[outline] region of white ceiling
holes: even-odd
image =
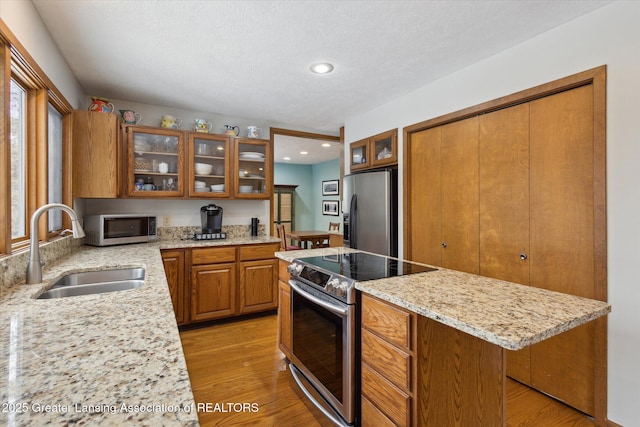
[[[274,162],[279,163],[304,164],[315,164],[339,158],[343,146],[338,141],[303,138],[285,135],[280,135],[276,134],[274,137]],[[329,144],[329,147],[323,147],[323,144]],[[308,154],[301,154],[304,152]]]
[[[90,95],[220,114],[336,133],[346,120],[427,84],[439,78],[499,52],[604,5],[610,1],[568,0],[335,1],[329,0],[299,1],[77,0],[32,0],[39,13],[86,93]],[[336,65],[333,73],[321,76],[309,73],[308,66],[316,61],[328,61]]]

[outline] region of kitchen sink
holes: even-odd
[[[124,268],[88,271],[68,274],[63,276],[54,283],[52,287],[37,296],[37,299],[48,299],[82,295],[97,294],[137,288],[144,285],[145,269],[141,267],[136,267],[132,268]]]

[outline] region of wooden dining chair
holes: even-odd
[[[331,232],[331,231],[335,231],[339,232],[340,228],[340,223],[338,223],[330,222],[328,231]]]
[[[302,249],[301,247],[292,245],[287,245],[286,240],[286,233],[285,229],[284,224],[276,224],[276,227],[277,233],[280,239],[280,248],[282,251],[293,250],[298,250]]]

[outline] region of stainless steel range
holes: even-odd
[[[358,406],[359,350],[359,315],[356,302],[356,282],[430,271],[435,270],[429,267],[368,253],[357,252],[335,255],[328,255],[296,259],[289,266],[291,294],[292,357],[289,365],[294,378],[308,398],[329,418],[337,425],[349,426],[358,424]]]

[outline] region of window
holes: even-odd
[[[10,157],[11,169],[11,189],[10,193],[11,201],[11,237],[14,241],[17,240],[25,239],[27,235],[27,222],[26,218],[27,212],[27,186],[26,165],[27,161],[26,152],[27,143],[26,136],[26,105],[27,91],[19,84],[15,80],[11,79],[10,86],[10,135],[11,153]]]
[[[52,104],[49,104],[48,113],[48,203],[63,203],[63,165],[62,161],[63,143],[63,129],[62,116]],[[62,218],[62,211],[58,210],[51,210],[48,212],[49,218],[48,231],[51,232],[63,229]]]
[[[47,229],[30,230],[29,220],[34,211],[46,203],[60,203],[71,204],[71,191],[64,186],[68,181],[64,169],[69,163],[65,156],[69,149],[70,133],[68,116],[73,109],[6,26],[0,26],[0,84],[5,85],[8,90],[0,90],[0,104],[8,107],[0,116],[0,129],[7,129],[7,135],[0,137],[0,185],[0,257],[25,248],[32,232],[38,232],[39,240],[45,240],[58,234],[61,229],[70,227],[69,220],[56,210],[46,217]]]

